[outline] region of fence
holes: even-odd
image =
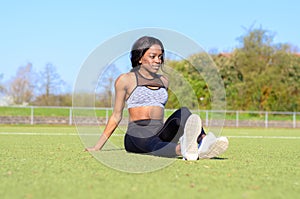
[[[107,122],[113,108],[96,108],[92,107],[88,108],[68,107],[38,107],[32,106],[30,107],[0,107],[0,124],[50,124],[73,125],[103,125]],[[244,111],[239,111],[223,110],[219,111],[213,110],[202,110],[198,111],[191,111],[197,113],[201,116],[204,126],[209,126],[240,127],[260,127],[269,128],[273,127],[288,128],[300,128],[300,112],[290,112]],[[121,124],[127,124],[128,120],[128,115],[127,111],[124,111],[123,118]],[[165,116],[167,117],[175,110],[167,109],[165,111]]]

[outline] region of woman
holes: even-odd
[[[167,88],[169,83],[167,77],[158,74],[159,69],[164,65],[164,48],[161,41],[152,37],[145,36],[138,39],[132,47],[131,54],[131,61],[133,69],[130,72],[120,75],[115,82],[115,102],[113,111],[103,132],[95,146],[85,150],[90,151],[96,151],[101,149],[117,127],[122,118],[122,113],[126,102],[127,103],[129,115],[129,122],[124,141],[125,150],[129,152],[167,157],[174,157],[181,156],[187,160],[196,160],[200,158],[212,158],[224,152],[228,146],[228,141],[225,137],[215,138],[212,133],[206,135],[201,124],[201,120],[199,116],[191,113],[188,109],[184,107],[175,111],[164,123],[164,108],[168,98]]]

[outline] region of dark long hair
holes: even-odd
[[[161,59],[162,61],[161,65],[162,64],[164,63],[164,48],[162,43],[159,39],[152,37],[148,36],[144,36],[140,38],[133,44],[131,51],[131,57],[130,57],[133,70],[139,68],[140,64],[139,62],[142,57],[148,49],[152,46],[156,44],[160,46],[163,54]]]

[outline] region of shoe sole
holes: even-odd
[[[203,154],[199,154],[199,158],[202,159],[208,159],[216,157],[222,154],[227,150],[229,143],[227,138],[221,139],[217,138],[216,142],[213,145],[209,150],[207,153]]]
[[[186,148],[184,155],[186,160],[197,160],[199,156],[198,155],[198,147],[197,140],[198,136],[201,132],[202,124],[201,120],[199,116],[195,114],[192,114],[187,120],[184,129],[185,143],[188,143],[188,145]]]

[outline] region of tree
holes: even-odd
[[[36,105],[47,105],[45,106],[52,105],[59,105],[57,97],[57,95],[61,94],[62,87],[65,86],[65,83],[57,72],[55,66],[50,63],[48,63],[40,73],[39,72],[37,83],[39,90],[39,92],[35,102]]]
[[[5,87],[2,82],[1,82],[3,78],[3,74],[0,74],[0,94],[4,93],[5,91]]]
[[[243,94],[238,96],[241,103],[242,101],[242,109],[259,110],[266,110],[268,98],[272,89],[273,83],[272,78],[274,74],[270,74],[270,65],[272,58],[274,54],[274,49],[272,45],[274,35],[268,31],[261,28],[258,29],[250,30],[244,35],[240,37],[241,46],[235,50],[234,57],[234,67],[239,71],[240,71],[243,77],[243,83],[238,86],[242,93]]]
[[[200,104],[201,109],[210,108],[210,94],[208,90],[208,87],[202,76],[200,75],[198,70],[194,67],[201,61],[201,55],[196,55],[189,58],[189,60],[181,60],[177,61],[173,60],[166,60],[164,67],[165,74],[168,78],[171,83],[170,83],[168,91],[169,95],[169,99],[166,108],[177,108],[182,106],[186,106],[191,109],[198,109]]]
[[[272,110],[279,110],[286,111],[284,110],[295,111],[299,111],[300,105],[300,56],[295,53],[292,46],[285,44],[281,44],[276,46],[276,51],[274,55],[270,64],[273,71],[270,71],[271,74],[276,75],[277,78],[272,79],[273,83],[273,87],[270,98],[268,100],[268,108]]]
[[[241,72],[236,68],[233,57],[235,57],[234,53],[221,53],[217,55],[212,55],[212,57],[217,66],[219,70],[219,72],[224,83],[224,85],[226,92],[226,98],[227,108],[235,110],[240,109],[242,100],[241,102],[239,99],[239,94],[240,96],[242,91],[243,92],[240,88],[243,82],[243,76]]]
[[[113,102],[114,94],[114,83],[116,79],[121,73],[121,71],[117,68],[115,64],[111,64],[107,66],[103,73],[99,77],[95,95],[95,104],[96,106],[107,107],[111,107]]]
[[[33,64],[29,63],[25,66],[22,66],[18,68],[16,75],[11,81],[8,93],[12,98],[14,103],[17,104],[26,104],[30,103],[34,96],[34,89],[33,78],[32,65]]]
[[[274,35],[268,31],[260,28],[260,29],[249,30],[246,34],[240,37],[240,46],[234,50],[224,63],[219,61],[218,65],[222,74],[223,79],[225,83],[227,96],[227,104],[229,108],[234,109],[248,110],[275,111],[294,111],[299,109],[299,89],[300,84],[299,79],[299,56],[296,56],[294,49],[291,45],[285,44],[273,44]]]

